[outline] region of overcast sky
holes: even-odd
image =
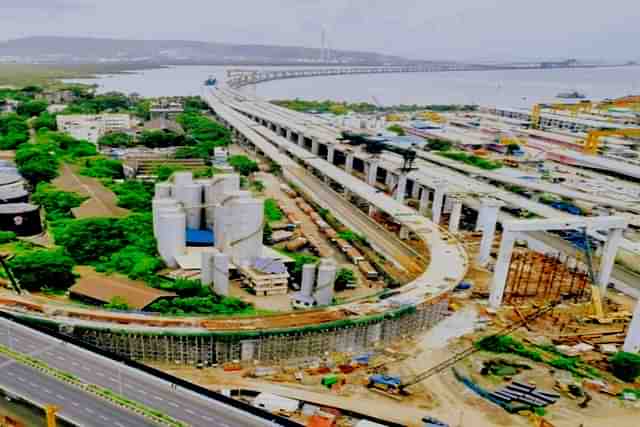
[[[640,59],[640,0],[443,0],[217,0],[0,0],[0,40],[36,35],[86,36],[146,39],[178,39],[241,43],[319,46],[323,26],[333,48],[366,50],[400,55],[418,59],[506,59],[575,57],[589,59]]]

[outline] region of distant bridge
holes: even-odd
[[[489,65],[485,64],[470,64],[449,62],[410,65],[388,66],[351,66],[324,68],[319,67],[313,68],[265,69],[254,70],[250,69],[228,69],[226,83],[232,90],[269,81],[309,77],[366,74],[411,73],[466,71],[518,70],[543,69],[550,68],[547,63],[534,62],[530,63]],[[590,68],[619,66],[621,65],[583,65],[564,62],[555,64],[552,68]]]

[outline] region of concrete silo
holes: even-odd
[[[214,293],[225,296],[229,296],[230,292],[229,287],[229,265],[230,263],[229,256],[218,251],[213,257],[213,271]]]
[[[154,198],[159,199],[167,198],[171,198],[173,195],[173,188],[174,188],[173,184],[172,184],[168,182],[163,182],[155,184],[155,187]]]
[[[302,269],[302,276],[300,293],[306,296],[310,297],[313,295],[315,282],[316,278],[316,264],[305,264]]]
[[[193,229],[201,229],[202,209],[202,188],[200,184],[194,183],[181,187],[181,192],[179,200],[184,206],[187,217],[187,227]]]
[[[166,209],[159,212],[158,231],[158,249],[162,258],[169,267],[176,268],[178,265],[175,257],[186,253],[186,214],[183,212],[175,213]]]
[[[331,261],[323,260],[318,267],[317,282],[313,297],[314,297],[318,305],[330,305],[332,302],[334,294],[334,288],[337,271],[337,265]]]
[[[158,223],[160,211],[164,209],[171,208],[177,213],[179,210],[177,201],[175,199],[167,198],[157,198],[152,201],[153,224],[154,232],[154,236],[158,237]]]

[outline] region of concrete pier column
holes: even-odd
[[[492,245],[494,239],[498,214],[500,207],[504,205],[504,203],[495,199],[487,198],[483,198],[481,201],[482,205],[481,210],[485,210],[483,217],[484,223],[482,229],[482,237],[480,245],[480,250],[477,259],[477,264],[481,266],[486,265],[490,258]]]
[[[640,300],[637,301],[631,322],[628,328],[627,335],[623,347],[623,351],[632,353],[636,353],[640,352]]]
[[[292,134],[292,130],[287,128],[286,131],[286,138],[288,141],[292,141],[293,139]]]
[[[405,226],[400,227],[399,236],[401,240],[405,240],[409,239],[409,229]]]
[[[319,143],[316,138],[312,139],[311,150],[312,154],[316,155],[317,156],[319,152]]]
[[[404,200],[406,193],[407,176],[405,174],[401,174],[398,178],[398,184],[397,184],[394,197],[395,197],[395,200],[401,203],[405,201]]]
[[[422,215],[426,215],[428,211],[429,207],[430,199],[430,190],[429,190],[425,187],[423,187],[421,192],[419,206],[419,210]]]
[[[444,199],[446,194],[447,188],[446,184],[439,184],[435,186],[434,198],[432,208],[432,221],[437,224],[440,224],[443,205],[444,205]]]
[[[230,292],[229,285],[229,265],[230,261],[229,256],[223,253],[217,252],[213,258],[213,276],[214,292],[219,295],[229,296]]]
[[[373,160],[372,160],[368,162],[368,164],[367,183],[371,186],[375,186],[377,179],[378,165],[377,161]]]
[[[416,179],[413,182],[412,191],[411,195],[412,199],[417,200],[420,198],[420,186]]]
[[[387,173],[385,179],[385,185],[389,188],[387,189],[391,190],[395,187],[396,177],[391,171],[387,171]]]
[[[346,153],[346,158],[345,171],[350,174],[353,172],[353,167],[354,159],[355,157],[353,153]]]
[[[599,272],[597,279],[598,285],[600,287],[601,295],[604,298],[614,265],[619,246],[623,238],[623,228],[609,229],[608,237],[603,249],[603,253],[601,257]]]
[[[373,217],[376,213],[377,212],[377,208],[372,204],[370,204],[369,207],[368,212],[369,216]]]
[[[297,145],[301,147],[304,147],[304,136],[302,132],[301,131],[298,135]]]
[[[494,270],[490,291],[489,306],[494,309],[498,309],[502,302],[503,297],[514,245],[517,237],[517,233],[505,231],[502,236],[498,257]]]
[[[452,200],[453,204],[452,209],[450,216],[449,223],[449,232],[454,234],[458,232],[462,213],[462,201],[456,198]]]
[[[330,164],[334,164],[335,150],[335,146],[331,144],[328,144],[327,147],[327,160]]]

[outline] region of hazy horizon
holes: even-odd
[[[320,47],[323,27],[329,44],[332,49],[365,51],[406,57],[411,59],[512,60],[578,58],[588,60],[631,60],[639,58],[635,41],[639,32],[631,24],[640,18],[640,3],[630,0],[613,0],[607,3],[572,0],[561,2],[546,0],[516,4],[505,0],[486,0],[480,3],[470,0],[453,0],[444,4],[433,4],[416,0],[400,0],[393,2],[378,0],[326,0],[322,2],[307,0],[273,0],[269,2],[241,0],[218,5],[206,0],[185,0],[179,3],[162,4],[149,0],[102,2],[98,0],[4,0],[0,9],[3,18],[0,39],[6,40],[34,36],[55,36],[150,40],[181,40],[241,44]]]

